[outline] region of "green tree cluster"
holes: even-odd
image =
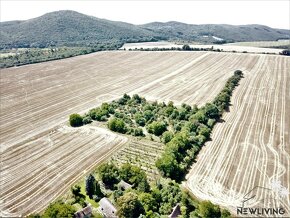
[[[84,207],[86,206],[85,199],[85,194],[84,196],[81,192],[81,187],[78,185],[74,185],[76,186],[71,187],[71,191],[73,196],[75,200],[74,199],[74,203],[78,203]]]
[[[76,211],[76,210],[72,205],[65,203],[61,201],[57,201],[52,203],[46,208],[46,209],[44,212],[42,217],[45,218],[51,218],[68,217],[73,217],[73,216]]]
[[[175,134],[171,135],[168,131],[163,134],[161,139],[166,145],[165,151],[162,155],[156,162],[156,166],[164,176],[179,181],[181,180],[194,159],[196,154],[201,148],[201,147],[210,137],[211,132],[214,125],[220,118],[225,109],[230,105],[230,97],[234,89],[238,84],[243,75],[242,71],[237,70],[232,77],[229,78],[224,88],[214,100],[213,103],[208,103],[198,109],[195,105],[192,109],[190,106],[183,104],[179,110],[174,107],[173,103],[169,103],[165,110],[165,114],[172,119],[168,121],[174,123]]]
[[[144,209],[143,206],[139,200],[137,194],[131,192],[127,192],[129,193],[126,193],[117,200],[118,207],[118,211],[117,213],[120,218],[134,218],[139,217],[140,214],[144,213]]]

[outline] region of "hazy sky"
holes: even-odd
[[[23,20],[36,17],[52,11],[61,10],[74,10],[85,14],[116,21],[122,21],[137,24],[142,24],[155,21],[177,21],[195,24],[260,24],[267,25],[271,27],[279,28],[290,29],[290,0],[278,1],[279,0],[267,1],[252,1],[248,0],[240,1],[217,1],[149,1],[90,1],[86,0],[78,1],[42,1],[44,0],[27,1],[1,0],[1,10],[0,17],[1,21],[16,20]]]

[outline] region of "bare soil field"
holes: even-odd
[[[224,51],[230,52],[234,51],[239,52],[260,53],[266,53],[279,54],[283,49],[268,48],[264,48],[264,46],[259,46],[259,44],[253,42],[252,44],[248,44],[238,43],[232,43],[221,45],[214,44],[210,45],[191,44],[189,45],[193,48],[209,48],[213,47],[215,49],[220,49]],[[174,47],[177,48],[182,48],[183,45],[179,44],[175,44],[170,42],[145,42],[141,43],[125,43],[121,49],[127,49],[125,50],[134,49],[139,49],[143,48],[143,49],[147,48],[151,49],[156,48],[170,48]],[[282,43],[283,46],[285,44],[283,43]]]
[[[36,136],[34,139],[20,143],[16,146],[11,147],[6,150],[1,158],[1,176],[0,178],[1,192],[0,216],[14,217],[33,212],[37,212],[43,209],[52,201],[67,190],[67,188],[83,176],[96,165],[107,158],[115,150],[127,142],[127,138],[113,133],[107,130],[93,126],[86,126],[75,128],[65,126],[61,126],[44,135]]]
[[[278,56],[273,56],[208,52],[138,52],[118,51],[116,52],[101,52],[62,60],[5,69],[1,70],[0,75],[1,106],[0,117],[1,163],[0,215],[8,215],[25,214],[35,211],[39,211],[64,191],[68,189],[74,181],[82,175],[84,170],[88,170],[120,147],[126,140],[122,137],[114,134],[110,137],[104,137],[100,129],[88,132],[80,128],[76,131],[63,127],[70,114],[83,112],[104,102],[118,98],[125,93],[132,94],[137,93],[151,100],[166,101],[171,100],[178,104],[185,103],[202,105],[212,100],[224,86],[226,81],[237,68],[241,70],[246,74],[242,84],[243,90],[263,95],[264,104],[268,103],[270,92],[269,85],[265,82],[261,90],[255,88],[256,82],[265,80],[270,83],[272,88],[281,83],[286,87],[288,92],[278,93],[289,101],[289,75],[285,70],[289,69],[289,58]],[[277,126],[271,133],[279,130],[284,137],[283,149],[288,155],[282,157],[285,165],[279,165],[281,169],[289,170],[289,117],[285,121],[275,124],[284,126],[282,130]],[[284,104],[284,114],[281,120],[286,119],[285,113],[289,111],[284,101],[271,100],[267,113],[272,113],[273,104]],[[252,105],[258,104],[255,100],[257,94],[253,94],[254,99],[248,94],[240,97],[254,104],[245,105],[252,114]],[[279,163],[279,152],[275,159],[264,158],[261,163]],[[232,101],[235,107],[241,107],[241,99]],[[272,150],[278,152],[281,147],[276,144]],[[289,188],[289,182],[285,185],[285,179],[280,179],[284,186]],[[242,116],[242,112],[236,114],[233,108],[234,116]],[[240,86],[234,94],[239,94]],[[286,173],[286,182],[290,175]],[[225,136],[227,140],[234,140]],[[225,156],[220,156],[221,161]],[[219,124],[216,129],[220,129]],[[239,189],[239,184],[235,184]]]
[[[216,124],[213,132],[211,141],[207,143],[200,153],[196,164],[193,165],[191,171],[187,176],[187,185],[194,195],[202,199],[207,199],[230,208],[233,213],[237,215],[237,207],[242,207],[242,201],[249,197],[255,196],[244,204],[245,207],[266,207],[283,208],[286,210],[285,217],[289,217],[290,213],[290,199],[289,195],[290,185],[290,106],[290,58],[284,57],[262,56],[252,69],[245,72],[245,78],[241,80],[240,84],[234,92],[232,99],[232,105],[229,112],[222,116],[225,122]],[[245,195],[250,192],[246,197]]]
[[[290,40],[280,40],[276,41],[261,41],[249,42],[245,42],[229,43],[224,45],[240,46],[244,46],[257,47],[261,47],[265,48],[270,47],[287,46],[290,47]]]

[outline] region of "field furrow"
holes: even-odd
[[[240,86],[235,90],[232,99],[232,105],[229,112],[223,116],[225,123],[218,123],[214,129],[211,140],[200,153],[196,164],[193,165],[191,170],[187,177],[187,186],[195,195],[203,199],[207,199],[230,208],[233,213],[237,215],[237,207],[241,207],[246,194],[253,189],[255,190],[254,196],[251,200],[247,201],[245,207],[263,207],[284,208],[286,212],[283,216],[287,217],[290,213],[289,194],[289,176],[290,172],[289,159],[289,148],[290,144],[289,135],[289,118],[290,106],[285,103],[290,101],[289,89],[290,81],[290,59],[285,57],[273,56],[261,56],[256,65],[245,73],[245,77],[241,82]]]
[[[166,52],[114,51],[102,52],[61,60],[4,69],[0,73],[0,91],[1,95],[0,116],[1,166],[0,179],[0,216],[15,216],[32,212],[39,212],[68,189],[72,183],[93,167],[116,151],[111,160],[120,164],[128,161],[145,169],[152,181],[159,175],[154,163],[164,150],[161,143],[139,140],[131,141],[124,146],[126,138],[96,127],[90,126],[74,129],[67,127],[68,116],[73,113],[83,113],[101,104],[118,98],[125,93],[143,96],[150,100],[165,101],[173,101],[177,105],[183,103],[202,105],[213,100],[216,95],[221,91],[229,77],[238,69],[242,70],[245,76],[232,97],[230,111],[223,115],[224,122],[216,125],[212,134],[212,139],[201,152],[188,177],[187,185],[196,196],[230,207],[234,211],[235,207],[240,206],[241,200],[248,191],[256,186],[270,187],[275,184],[285,191],[289,190],[290,138],[289,134],[290,68],[289,58],[283,56],[216,52]],[[278,204],[289,210],[289,194],[282,198],[274,193],[278,200],[271,200],[271,205]],[[257,191],[258,200],[250,205],[264,205],[259,200],[269,198],[269,193],[262,189]]]

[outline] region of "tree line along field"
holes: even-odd
[[[234,93],[229,113],[223,114],[224,123],[218,123],[213,132],[212,137],[212,141],[208,142],[200,154],[196,164],[193,165],[188,177],[187,185],[194,195],[231,208],[232,212],[236,214],[236,209],[242,205],[242,201],[246,193],[258,186],[260,186],[252,193],[255,197],[246,203],[245,207],[256,207],[260,208],[265,207],[282,208],[286,211],[283,217],[289,217],[290,211],[289,185],[290,177],[289,155],[290,139],[289,131],[290,123],[290,106],[288,102],[290,101],[290,59],[267,56],[262,56],[253,68],[246,74],[245,79],[241,81],[240,85]]]
[[[171,100],[178,104],[184,103],[202,105],[212,100],[220,91],[234,70],[240,69],[244,72],[246,81],[250,81],[258,75],[263,78],[263,74],[259,70],[261,66],[270,67],[273,61],[283,65],[273,71],[278,73],[281,68],[289,67],[289,61],[286,57],[242,54],[199,52],[103,52],[68,59],[1,70],[1,128],[1,156],[6,158],[2,160],[1,173],[4,166],[7,176],[5,182],[8,189],[13,187],[13,183],[19,179],[17,175],[23,171],[20,160],[13,165],[6,160],[12,159],[25,160],[27,169],[33,168],[35,164],[24,156],[20,148],[30,149],[28,153],[32,155],[39,154],[39,164],[45,164],[51,157],[45,147],[49,145],[49,140],[45,141],[52,130],[59,129],[55,127],[65,122],[69,114],[76,112],[80,113],[101,103],[118,98],[124,93],[137,93],[151,100],[166,101]],[[61,193],[56,191],[60,187],[64,189],[69,188],[70,184],[61,184],[55,181],[56,177],[52,174],[46,178],[45,183],[54,185],[54,189],[48,189],[44,193],[40,186],[34,186],[33,192],[24,192],[22,188],[11,199],[9,193],[1,193],[2,214],[25,214],[30,211],[18,202],[27,202],[30,208],[37,208],[36,205],[47,205],[51,200],[50,196],[56,197]],[[105,152],[109,143],[112,149],[117,148],[121,143],[117,136],[113,143],[97,139],[87,144],[85,140],[79,151],[69,154],[67,161],[71,161],[82,156],[82,152],[95,152],[85,147],[94,144],[100,144],[100,151]],[[62,146],[56,146],[60,152],[50,154],[55,157],[69,148],[78,149],[74,143],[66,143],[66,139],[59,137]],[[22,180],[22,187],[28,186],[36,179],[30,171]],[[63,169],[72,180],[77,179],[81,171],[69,171],[69,166],[65,165]],[[99,155],[88,159],[89,165],[79,167],[88,170],[90,165],[96,164],[100,159]],[[42,200],[41,204],[34,199],[35,193],[41,193]],[[58,159],[53,163],[48,163],[48,167],[52,168],[58,164]],[[43,141],[43,145],[33,146],[35,140]],[[219,127],[220,123],[214,130],[213,137]],[[289,153],[287,149],[287,142],[285,139],[285,150]],[[79,140],[78,137],[70,136],[75,140]],[[236,101],[234,96],[232,103]],[[204,199],[209,197],[204,195]],[[93,134],[89,136],[94,138]]]
[[[237,43],[217,44],[201,44],[197,43],[188,45],[194,49],[212,49],[227,52],[251,53],[264,54],[280,54],[284,49],[288,49],[289,43],[289,39],[284,41],[256,42],[241,42]],[[169,49],[173,48],[180,49],[183,47],[183,44],[176,44],[172,42],[168,42],[150,42],[130,43],[126,43],[119,49],[121,50],[125,49],[126,50],[138,50],[143,49],[144,51],[152,49]]]

